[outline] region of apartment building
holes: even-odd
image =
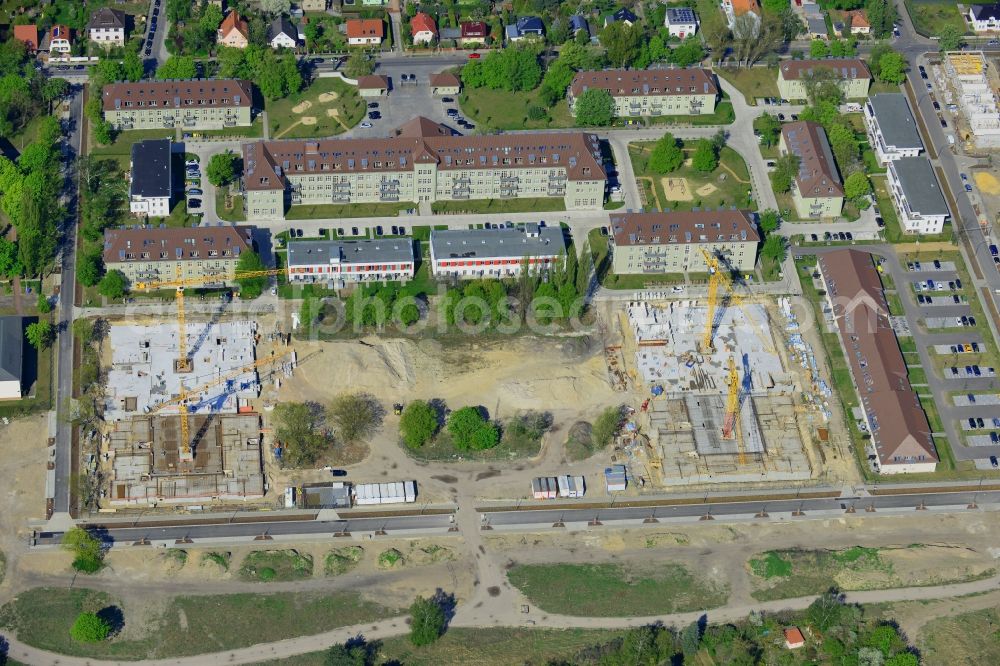
[[[124,46],[126,37],[126,14],[120,11],[104,7],[93,13],[87,29],[88,36],[91,41],[104,46]]]
[[[665,15],[665,27],[667,27],[669,35],[681,39],[695,35],[699,25],[697,17],[693,9],[686,7],[667,7]]]
[[[483,229],[432,230],[430,238],[431,273],[437,277],[454,277],[465,279],[517,277],[526,263],[530,271],[545,271],[556,266],[565,254],[565,242],[561,227],[542,227],[537,224],[529,223],[519,227]]]
[[[584,71],[576,74],[566,94],[570,110],[575,114],[575,101],[586,91],[594,88],[607,90],[614,98],[616,107],[615,114],[619,117],[681,115],[698,115],[714,113],[719,93],[719,89],[713,73],[703,68],[680,68],[674,69]]]
[[[218,279],[211,284],[233,286],[236,268],[241,254],[253,250],[252,227],[227,225],[215,227],[171,228],[142,225],[135,227],[107,229],[104,234],[103,261],[108,270],[120,270],[131,283],[172,280],[180,276],[189,279],[212,277]]]
[[[880,164],[884,165],[888,162],[903,157],[916,157],[923,149],[922,141],[912,113],[905,95],[901,93],[883,93],[870,96],[863,107],[867,133],[871,144],[875,151]]]
[[[498,136],[452,136],[450,129],[420,116],[400,127],[392,138],[259,141],[243,144],[245,206],[249,220],[283,220],[286,204],[401,202],[542,197],[560,197],[568,210],[600,210],[603,205],[606,180],[597,135],[581,133],[529,133]]]
[[[413,278],[416,261],[413,238],[397,238],[391,239],[316,241],[297,241],[288,243],[287,275],[289,282],[314,283],[326,283],[335,288],[342,288],[348,283],[395,281],[405,281]]]
[[[858,58],[831,58],[818,60],[785,60],[779,65],[777,84],[781,98],[788,100],[807,100],[805,80],[819,70],[831,72],[833,77],[836,78],[847,99],[858,99],[867,97],[872,77],[866,63]]]
[[[741,272],[753,271],[760,237],[751,212],[731,209],[676,212],[631,212],[610,215],[609,245],[612,258],[612,269],[615,274],[659,274],[709,271],[703,251],[713,256],[722,255],[729,265]]]
[[[841,179],[824,129],[817,123],[809,121],[799,121],[783,125],[778,149],[782,155],[793,154],[799,157],[799,171],[792,184],[791,194],[798,216],[803,219],[816,218],[831,218],[839,216],[842,211],[844,191]]]
[[[197,130],[251,125],[253,119],[252,88],[250,81],[230,79],[195,79],[187,80],[145,81],[116,83],[103,86],[102,97],[104,117],[115,129],[154,129],[178,127]]]
[[[871,438],[867,444],[869,461],[874,469],[883,474],[934,472],[938,461],[927,418],[908,380],[907,368],[889,319],[889,311],[878,274],[870,254],[852,248],[819,254],[818,265],[829,308],[834,317],[854,384],[860,399],[866,429]]]
[[[167,217],[170,213],[173,188],[171,161],[171,141],[167,139],[137,141],[131,146],[130,179],[130,212],[139,216],[152,217]]]
[[[966,16],[974,32],[980,33],[987,32],[1000,31],[1000,3],[992,4],[976,4],[968,6],[968,11]]]
[[[933,168],[926,156],[899,158],[888,163],[887,183],[896,209],[902,230],[906,233],[929,234],[940,233],[950,213]]]

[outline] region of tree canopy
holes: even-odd
[[[156,78],[163,80],[168,79],[192,79],[197,77],[197,67],[193,58],[189,56],[171,56],[159,66],[156,71]]]
[[[651,153],[648,165],[650,169],[659,174],[663,174],[674,171],[682,165],[684,160],[684,153],[677,140],[671,133],[665,133],[656,143]]]
[[[100,540],[89,532],[79,527],[74,527],[64,534],[61,544],[64,549],[71,551],[74,555],[73,568],[82,573],[95,573],[103,567],[103,549]]]
[[[330,418],[335,427],[335,431],[340,440],[349,444],[361,440],[370,438],[381,426],[384,414],[384,409],[375,397],[366,393],[341,394],[332,401],[329,411]]]
[[[464,451],[471,450],[483,450],[495,447],[499,441],[499,433],[498,428],[484,418],[479,408],[471,406],[466,406],[452,413],[447,421],[447,429],[452,438],[452,442],[456,449]]]
[[[496,90],[521,91],[531,90],[538,86],[542,78],[542,71],[535,46],[530,44],[523,47],[508,48],[493,52],[479,60],[470,60],[462,69],[461,77],[464,85],[473,88],[485,87]],[[566,76],[564,71],[555,76]]]
[[[210,158],[206,171],[206,175],[210,183],[217,187],[221,187],[227,185],[232,182],[236,174],[236,163],[238,158],[234,153],[227,151],[227,152],[214,155]]]
[[[444,611],[439,604],[433,599],[418,597],[410,607],[411,622],[409,640],[416,646],[426,646],[436,641],[444,632],[446,625],[446,617]]]
[[[718,166],[718,152],[713,142],[707,139],[702,139],[697,142],[692,159],[692,166],[697,170],[705,173],[709,173],[715,170]]]
[[[73,639],[78,642],[94,643],[104,641],[108,636],[111,629],[110,623],[96,614],[91,612],[83,612],[78,615],[70,630],[70,634]]]
[[[276,439],[283,446],[282,461],[286,467],[306,467],[314,465],[323,453],[333,446],[334,440],[327,427],[326,409],[317,402],[299,403],[283,402],[276,405],[273,411],[273,419]]]
[[[408,404],[403,411],[400,421],[400,434],[405,444],[409,447],[415,449],[420,447],[427,442],[436,434],[438,427],[438,412],[428,402],[421,400],[417,400]]]
[[[258,276],[238,277],[236,281],[240,288],[241,298],[252,300],[260,296],[267,284],[268,277],[263,275]],[[266,270],[266,266],[257,252],[251,250],[241,253],[237,263],[236,270],[237,274],[257,272]]]
[[[586,126],[606,126],[610,124],[615,114],[615,100],[607,90],[600,88],[590,88],[575,99],[575,116],[577,125]]]
[[[128,280],[122,271],[116,269],[107,272],[100,281],[98,285],[98,292],[102,295],[110,299],[118,299],[124,296],[128,287]]]

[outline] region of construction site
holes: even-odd
[[[809,441],[818,440],[830,416],[821,397],[830,395],[828,385],[820,378],[812,350],[803,341],[787,299],[775,305],[756,301],[742,292],[719,257],[706,257],[712,270],[707,297],[702,300],[648,300],[628,302],[618,316],[623,345],[607,352],[611,381],[623,390],[630,385],[647,396],[636,411],[631,409],[620,447],[635,475],[660,487],[721,483],[804,481],[816,477],[818,465],[808,451]]]

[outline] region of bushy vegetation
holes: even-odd
[[[100,540],[89,532],[79,527],[74,527],[65,533],[62,540],[62,547],[74,554],[72,565],[76,571],[87,574],[97,573],[104,565],[103,560],[104,552],[103,545]]]

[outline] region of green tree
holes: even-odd
[[[130,49],[126,53],[123,60],[123,73],[126,80],[133,82],[137,82],[143,78],[145,71],[144,64],[136,51]]]
[[[833,153],[842,172],[846,172],[858,159],[860,153],[858,143],[855,138],[853,129],[841,123],[838,118],[838,122],[829,124],[824,127]]]
[[[268,276],[259,275],[258,276],[238,277],[236,281],[240,288],[241,298],[252,300],[260,296],[267,284]],[[267,269],[258,253],[251,250],[241,253],[236,266],[237,275],[263,271]]]
[[[910,652],[901,652],[891,657],[884,662],[884,666],[919,666],[919,661],[916,655]]]
[[[648,165],[650,169],[659,174],[663,174],[674,171],[681,166],[684,160],[684,153],[679,144],[678,140],[670,133],[665,133],[656,143],[650,155]]]
[[[809,621],[820,630],[824,632],[833,627],[839,626],[844,614],[845,607],[837,594],[833,592],[828,592],[821,595],[811,603],[806,612]]]
[[[67,531],[63,536],[61,544],[63,548],[72,552],[74,556],[73,569],[83,573],[95,573],[103,567],[103,548],[100,540],[84,529],[79,527],[74,527]]]
[[[402,413],[399,426],[402,439],[408,447],[415,449],[420,447],[429,441],[436,434],[438,427],[438,413],[430,404],[422,400],[417,400],[408,404]]]
[[[810,42],[809,52],[810,57],[815,59],[824,58],[828,56],[830,52],[829,46],[825,40],[819,39],[815,39]]]
[[[766,12],[776,15],[780,14],[790,6],[788,0],[762,0],[761,4],[761,8]]]
[[[600,43],[605,47],[608,59],[614,67],[624,68],[632,64],[638,56],[644,39],[643,29],[640,24],[629,26],[622,22],[616,21],[605,26],[600,32]]]
[[[844,182],[844,186],[845,196],[851,200],[859,200],[871,192],[871,184],[866,174],[862,171],[856,171],[848,176]]]
[[[897,85],[901,85],[905,79],[906,62],[903,56],[896,52],[889,52],[882,55],[879,60],[879,69],[878,78],[883,81]]]
[[[18,249],[16,243],[0,236],[0,275],[9,278],[21,275],[22,271],[18,254]]]
[[[958,50],[964,43],[964,31],[954,24],[949,23],[942,27],[938,32],[938,42],[940,51],[944,52]]]
[[[361,76],[370,75],[374,69],[374,61],[369,59],[367,55],[360,51],[354,51],[349,57],[345,65],[345,72],[348,77],[356,79]]]
[[[101,248],[99,247],[89,250],[85,250],[78,256],[77,275],[77,279],[84,287],[92,287],[97,285],[100,281],[103,274],[103,262]]]
[[[156,78],[163,80],[168,79],[192,79],[197,77],[197,68],[194,59],[189,56],[171,56],[156,69]]]
[[[780,263],[784,260],[787,254],[787,240],[782,236],[774,234],[767,237],[761,249],[761,255],[775,262]]]
[[[880,42],[874,45],[869,52],[868,61],[869,68],[873,76],[877,78],[880,72],[880,61],[882,56],[893,51],[892,47],[888,43]]]
[[[439,603],[430,598],[417,597],[410,608],[411,621],[410,638],[411,643],[416,646],[425,646],[434,643],[444,632],[446,625],[446,616]]]
[[[309,467],[314,465],[325,452],[333,446],[335,440],[330,436],[327,426],[326,410],[316,402],[301,403],[283,402],[276,405],[272,413],[276,439],[283,446],[282,461],[286,467]]]
[[[753,124],[754,129],[760,134],[762,146],[769,147],[776,145],[779,141],[781,126],[782,123],[775,116],[768,114],[763,114],[754,119]]]
[[[384,411],[381,405],[375,397],[366,393],[341,394],[333,400],[329,409],[330,418],[341,441],[350,444],[361,440],[370,438],[381,427]]]
[[[792,183],[798,172],[800,158],[796,155],[792,154],[788,154],[777,158],[775,161],[775,167],[771,174],[772,185],[775,191],[779,193],[789,192]]]
[[[463,451],[472,450],[483,450],[495,447],[499,441],[499,433],[495,425],[483,418],[479,408],[471,406],[462,408],[451,414],[448,420],[447,427],[455,448]]]
[[[51,344],[54,335],[51,323],[45,319],[30,323],[26,328],[25,334],[29,343],[39,351],[46,349]]]
[[[128,281],[124,273],[119,270],[111,270],[106,273],[98,285],[98,292],[102,295],[113,300],[118,299],[123,297],[127,291],[128,285]]]
[[[45,102],[49,103],[65,97],[69,92],[70,87],[67,79],[57,78],[47,78],[42,87],[42,97]]]
[[[879,39],[887,37],[892,31],[895,22],[898,16],[895,6],[891,0],[868,0],[865,5],[866,17],[871,27],[871,33],[874,38]]]
[[[618,433],[622,424],[622,410],[620,406],[608,407],[598,416],[593,425],[592,432],[592,439],[595,449],[603,448],[611,444]]]
[[[689,67],[701,62],[705,57],[705,52],[699,37],[692,36],[687,38],[679,45],[670,51],[670,62],[680,67]]]
[[[112,83],[125,80],[125,71],[122,63],[114,59],[108,58],[100,59],[93,69],[95,75],[100,82],[107,83]]]
[[[614,117],[615,109],[615,100],[607,90],[598,88],[591,88],[580,95],[575,102],[575,114],[576,124],[582,126],[608,126]]]
[[[778,212],[774,210],[765,210],[759,214],[759,225],[762,231],[765,236],[769,235],[778,229],[780,222],[780,218]]]
[[[718,165],[718,153],[715,146],[711,140],[703,139],[698,141],[692,160],[692,166],[697,170],[705,173],[709,173],[715,170]]]
[[[207,178],[215,187],[221,187],[229,184],[235,176],[237,156],[229,151],[214,155],[210,159],[206,171]]]
[[[37,298],[37,302],[36,307],[40,314],[48,314],[51,310],[51,304],[49,300],[43,292],[39,291]]]
[[[693,660],[694,655],[699,651],[701,644],[701,628],[697,620],[688,625],[681,631],[680,638],[680,645],[685,661],[689,660]]]
[[[329,648],[324,657],[324,666],[369,666],[375,663],[372,655],[368,649],[368,645],[353,645],[349,647],[343,644],[335,644]]]
[[[84,612],[79,614],[70,630],[71,637],[77,642],[94,643],[100,642],[106,639],[110,633],[111,627],[107,621],[94,613],[88,612]]]
[[[93,124],[93,134],[96,141],[103,145],[108,145],[113,142],[115,133],[113,127],[110,122],[102,119]]]

